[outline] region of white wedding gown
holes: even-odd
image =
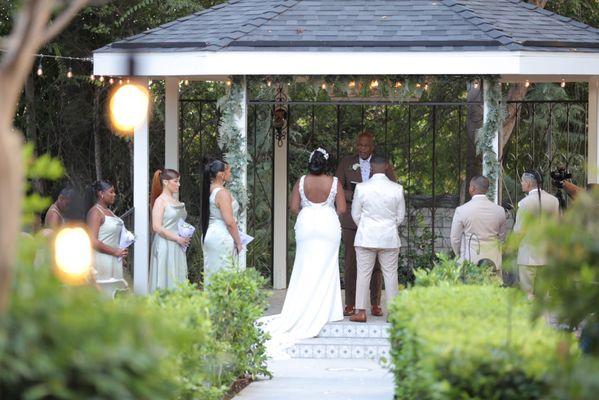
[[[263,329],[271,335],[271,339],[266,344],[268,356],[277,359],[289,358],[284,350],[300,340],[317,336],[327,322],[342,320],[343,316],[338,260],[341,235],[340,223],[334,205],[337,188],[337,178],[333,178],[333,183],[327,200],[322,203],[312,203],[306,197],[304,191],[304,175],[298,184],[301,200],[301,209],[295,225],[296,253],[292,274],[281,314],[261,318],[257,321],[263,324]]]

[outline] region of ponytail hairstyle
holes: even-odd
[[[537,189],[539,204],[539,213],[542,213],[541,195],[542,181],[543,183],[542,177],[538,171],[534,170],[526,170],[523,175],[523,178],[526,178],[531,181],[535,183],[538,190]]]
[[[163,190],[163,180],[170,180],[175,179],[180,177],[179,172],[173,169],[159,169],[155,171],[152,179],[151,186],[150,207],[153,208],[155,201],[161,194]]]
[[[219,172],[225,171],[228,164],[224,161],[216,159],[206,162],[204,168],[202,186],[201,220],[202,234],[202,238],[204,238],[207,232],[210,215],[210,208],[209,204],[210,192],[210,187],[212,182]]]
[[[85,197],[85,202],[86,210],[89,211],[97,202],[99,198],[99,194],[108,190],[114,186],[110,181],[106,180],[98,180],[90,185],[86,190]]]

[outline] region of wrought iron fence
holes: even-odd
[[[308,154],[316,147],[325,147],[335,160],[352,153],[356,136],[364,130],[374,131],[377,149],[392,159],[398,180],[405,188],[408,216],[401,230],[403,246],[401,263],[405,274],[412,268],[429,266],[436,251],[449,250],[449,232],[454,209],[466,199],[467,160],[473,157],[474,144],[467,130],[469,112],[474,107],[483,107],[480,103],[362,101],[358,102],[338,101],[308,102],[287,102],[288,136],[288,195],[296,179],[306,172]],[[516,103],[519,108],[518,119],[502,157],[506,205],[513,204],[522,194],[518,191],[517,178],[525,166],[539,168],[545,177],[558,162],[567,165],[580,181],[584,180],[584,165],[586,158],[586,102],[556,101],[537,102],[525,101]],[[277,103],[273,101],[250,100],[248,104],[248,150],[251,159],[248,168],[248,184],[250,199],[248,210],[248,232],[256,237],[248,256],[248,265],[256,267],[266,276],[272,277],[273,231],[273,153],[277,143],[273,122]],[[218,155],[217,134],[219,116],[215,100],[181,100],[181,158],[182,184],[199,188],[202,158],[206,155]],[[294,253],[293,218],[288,216],[288,268],[292,268]],[[192,199],[185,196],[192,221],[197,223],[201,202],[199,197]],[[201,264],[201,251],[197,242],[190,252],[190,264]]]

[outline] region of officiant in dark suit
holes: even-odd
[[[350,212],[356,183],[367,182],[370,177],[370,159],[374,151],[374,133],[365,131],[358,135],[356,146],[358,154],[346,156],[342,158],[337,168],[336,175],[344,190],[348,211],[341,215],[342,237],[345,249],[344,258],[345,301],[344,316],[353,315],[355,310],[357,269],[356,268],[356,256],[354,244],[357,229]],[[375,265],[370,284],[371,315],[380,316],[384,315],[380,306],[382,282],[382,273],[378,260]],[[390,162],[384,174],[395,183],[396,178]]]

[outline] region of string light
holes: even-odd
[[[42,62],[42,58],[40,58],[39,64],[37,70],[37,74],[38,76],[42,76],[43,74]]]
[[[322,83],[321,87],[323,89],[321,90],[325,90],[327,89],[327,85],[326,83]]]
[[[267,80],[267,85],[269,88],[272,84],[271,80]]]
[[[189,86],[189,80],[185,79],[187,80],[184,80],[184,82],[185,86]]]
[[[524,86],[527,88],[530,86],[530,82],[527,80],[526,79]]]
[[[100,82],[104,82],[105,79],[104,76],[100,76],[99,79]]]
[[[232,84],[232,82],[229,78],[226,82],[226,85],[230,87]]]
[[[90,79],[91,81],[95,81],[95,75],[91,74],[90,77]]]
[[[416,83],[416,87],[419,88],[421,87],[421,84],[420,83]]]
[[[128,85],[130,83],[130,79],[127,79],[126,82]]]
[[[114,79],[112,78],[109,79],[109,83],[110,85],[114,84]]]
[[[348,87],[351,89],[354,89],[356,87],[356,83],[355,81],[351,81],[348,83]]]
[[[149,80],[149,85],[152,85],[153,84],[153,80]]]
[[[479,82],[478,81],[474,81],[473,86],[475,89],[478,89],[479,85]]]
[[[402,87],[402,83],[401,81],[397,81],[395,84],[395,88],[400,88]]]
[[[119,79],[119,83],[118,81],[119,85],[120,85],[124,84],[123,83],[122,79]]]
[[[379,84],[378,80],[373,80],[370,84],[370,88],[373,89],[374,89],[378,88]]]
[[[565,79],[562,79],[561,83],[560,84],[561,87],[564,88],[566,87],[566,83]]]

